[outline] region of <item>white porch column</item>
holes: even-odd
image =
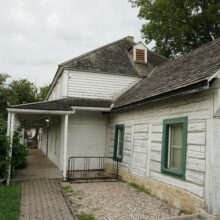
[[[64,135],[63,144],[64,148],[63,155],[64,155],[63,162],[63,180],[66,181],[67,177],[67,146],[68,130],[68,122],[69,116],[70,115],[66,114],[64,120]]]
[[[8,116],[8,122],[7,126],[8,124],[7,131],[7,136],[9,136],[10,140],[10,146],[9,150],[8,155],[10,162],[8,170],[7,184],[8,185],[10,184],[11,168],[12,151],[13,143],[14,126],[15,120],[15,113],[9,113]]]

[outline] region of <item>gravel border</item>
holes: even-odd
[[[178,209],[169,205],[164,201],[162,201],[148,194],[139,191],[133,187],[126,183],[118,182],[96,182],[92,183],[75,183],[69,184],[72,188],[72,192],[68,192],[68,196],[75,211],[76,215],[83,213],[90,214],[94,216],[96,220],[156,220],[173,216],[178,216],[181,211]]]

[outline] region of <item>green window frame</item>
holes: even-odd
[[[166,174],[180,178],[185,179],[186,163],[187,143],[187,137],[188,119],[187,117],[183,117],[181,118],[167,119],[163,121],[163,132],[162,145],[161,166],[161,172],[165,174]],[[180,156],[181,160],[179,165],[180,165],[179,169],[171,168],[169,164],[172,163],[169,161],[173,160],[173,156],[171,159],[171,149],[175,149],[170,147],[174,144],[171,144],[171,139],[175,139],[178,141],[175,137],[171,138],[172,133],[173,134],[171,129],[175,130],[175,126],[176,128],[181,125],[181,142],[182,148],[178,148],[182,151]],[[173,150],[173,154],[174,156],[174,152]]]
[[[123,157],[123,153],[124,137],[124,131],[125,129],[123,124],[119,124],[115,125],[115,131],[114,148],[114,157],[113,157],[115,161],[122,162]]]

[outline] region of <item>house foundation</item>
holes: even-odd
[[[150,179],[146,179],[135,175],[121,168],[119,168],[119,179],[130,183],[134,183],[144,187],[145,188],[149,190],[150,194],[158,198],[167,202],[168,204],[180,209],[187,213],[193,213],[204,212],[205,206],[205,204],[204,199],[185,191],[164,183],[154,180]],[[111,172],[109,171],[113,168],[109,166],[111,165],[106,165],[106,172]]]

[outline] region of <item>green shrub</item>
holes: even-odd
[[[8,153],[10,146],[9,136],[8,138],[7,135],[7,126],[5,121],[0,119],[0,180],[4,180],[7,178],[8,170],[10,162],[10,158],[8,157]],[[15,131],[14,133],[13,140],[13,144],[12,159],[11,164],[12,170],[20,168],[24,168],[26,165],[26,158],[28,151],[27,147],[20,143],[22,127],[18,127]]]
[[[9,163],[9,158],[7,157],[9,146],[9,140],[7,136],[6,135],[7,129],[6,122],[2,120],[0,120],[0,179],[4,179],[8,176],[7,175]]]
[[[28,153],[28,148],[24,145],[20,143],[20,141],[22,137],[22,128],[21,126],[17,127],[17,128],[14,133],[13,140],[12,163],[12,167],[13,169],[17,169],[26,167],[26,157]]]

